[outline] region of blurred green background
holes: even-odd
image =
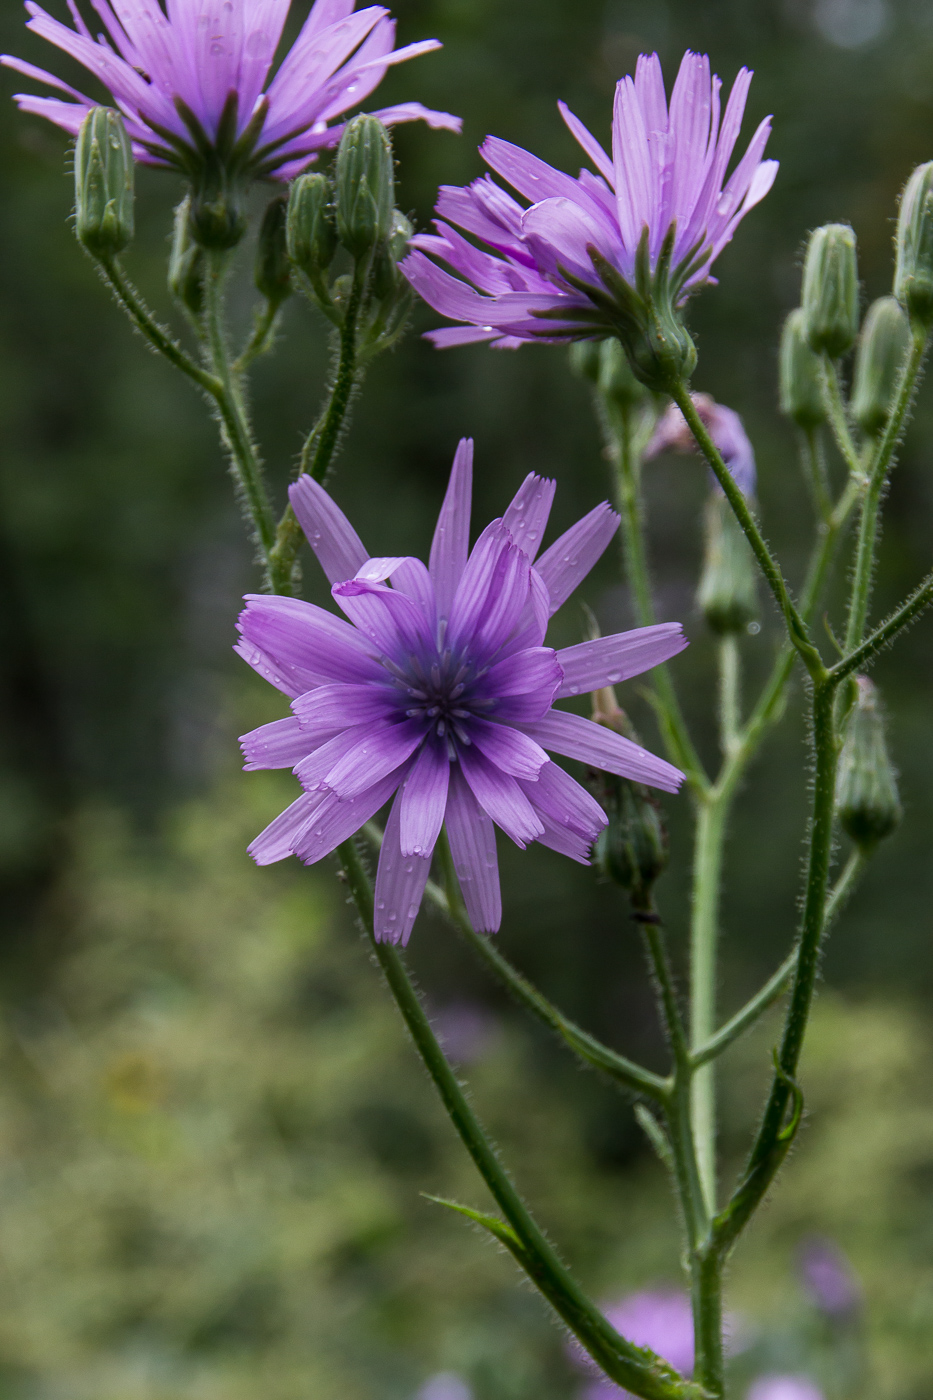
[[[239,775],[235,737],[283,708],[230,652],[239,597],[258,584],[211,422],[194,393],[135,339],[68,231],[71,193],[65,137],[0,103],[0,883],[0,1396],[18,1400],[407,1400],[436,1372],[458,1373],[479,1400],[549,1400],[574,1394],[581,1383],[544,1311],[500,1253],[420,1197],[423,1190],[485,1202],[402,1033],[328,869],[253,868],[245,844],[290,797],[289,776]],[[716,267],[721,285],[698,296],[690,314],[701,356],[694,383],[742,412],[756,447],[766,533],[799,579],[810,520],[792,433],[776,414],[775,363],[780,321],[797,299],[804,234],[827,219],[855,224],[866,300],[889,289],[896,194],[915,163],[933,156],[933,1],[900,0],[399,0],[400,43],[436,34],[445,50],[389,73],[379,103],[412,97],[465,116],[462,138],[412,127],[397,132],[399,203],[426,227],[437,185],[479,175],[478,141],[494,131],[569,169],[580,162],[554,106],[560,96],[599,134],[607,131],[614,80],[655,47],[670,79],[685,46],[708,52],[727,84],[743,62],[756,70],[745,130],[772,111],[780,178]],[[751,1367],[813,1371],[831,1397],[856,1394],[919,1400],[933,1385],[933,956],[930,940],[930,846],[933,833],[930,619],[878,664],[907,819],[878,857],[832,942],[803,1080],[813,1116],[773,1201],[737,1256],[730,1287]],[[677,1279],[677,1242],[663,1182],[626,1102],[575,1067],[509,1007],[440,922],[423,915],[410,950],[421,983],[519,1180],[579,1273],[600,1298]],[[610,491],[587,395],[558,348],[432,350],[416,333],[438,322],[424,307],[402,347],[371,370],[333,486],[373,553],[425,552],[457,438],[477,441],[476,522],[496,516],[529,469],[558,478],[554,525],[562,529]],[[633,929],[617,893],[539,847],[522,855],[502,845],[505,951],[569,1012],[616,1045],[658,1064],[663,1054]],[[776,966],[792,939],[806,809],[806,756],[798,693],[741,795],[729,848],[722,1005],[729,1010]],[[705,471],[687,458],[659,461],[646,476],[660,615],[683,620],[694,644],[676,665],[702,745],[712,757],[713,648],[693,602]],[[329,354],[324,325],[297,299],[286,308],[283,338],[255,374],[255,413],[272,480],[280,494],[321,395]],[[925,388],[890,493],[875,605],[879,615],[929,567],[933,398]],[[795,1272],[797,1250],[816,1231],[845,1248],[866,1291],[867,1349],[853,1369],[805,1299]],[[168,315],[164,281],[175,177],[142,171],[130,273]],[[737,1162],[767,1072],[774,1022],[727,1060],[723,1145]],[[689,829],[684,799],[667,801],[673,860],[659,892],[678,958],[684,947]],[[628,625],[631,613],[612,550],[582,590],[606,630]],[[0,47],[75,79],[77,72],[23,29],[20,5],[1,0]],[[766,608],[761,633],[744,645],[752,676],[762,672],[779,634]],[[570,605],[554,624],[562,644],[580,638],[583,616]],[[233,311],[245,327],[251,304],[248,248]],[[651,717],[633,693],[623,698],[653,743]],[[306,597],[326,597],[309,556]],[[7,73],[5,94],[30,85]]]

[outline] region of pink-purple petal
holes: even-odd
[[[368,553],[344,513],[320,484],[305,473],[289,489],[289,498],[297,519],[329,582],[333,584],[352,578],[368,559]]]
[[[523,780],[535,782],[543,766],[550,761],[544,749],[525,734],[509,725],[473,718],[469,723],[469,736],[471,741],[485,758],[504,773]]]
[[[460,769],[477,801],[489,817],[521,848],[539,836],[543,828],[530,802],[515,778],[503,772],[472,747],[465,747],[460,751]]]
[[[401,795],[400,820],[400,840],[402,853],[422,856],[432,851],[440,833],[447,804],[451,764],[445,745],[427,741],[418,752]]]
[[[554,710],[545,719],[523,725],[522,730],[548,750],[580,761],[598,769],[671,792],[677,792],[685,776],[677,768],[606,727],[571,713]]]
[[[556,489],[556,481],[529,473],[503,515],[503,523],[511,535],[514,542],[528,557],[533,562],[540,549]]]
[[[431,849],[425,855],[404,852],[400,839],[402,806],[405,790],[404,786],[392,805],[379,856],[374,894],[374,934],[377,941],[406,946],[420,906],[431,865]]]
[[[550,600],[550,614],[556,612],[598,561],[615,535],[621,518],[606,502],[592,510],[558,539],[536,562],[535,569],[547,587]]]
[[[496,932],[501,924],[501,896],[494,824],[477,801],[457,766],[451,773],[445,825],[455,871],[471,923],[479,932]]]
[[[312,746],[307,734],[303,732],[298,720],[292,716],[263,725],[240,737],[239,741],[245,759],[244,770],[293,768],[307,756]]]
[[[469,549],[470,507],[472,486],[473,440],[465,437],[458,444],[445,497],[439,514],[429,556],[429,571],[434,585],[438,616],[448,616],[459,583],[468,559]]]
[[[671,658],[688,645],[680,623],[664,623],[598,638],[558,651],[557,658],[564,674],[557,698],[585,693],[627,680]]]

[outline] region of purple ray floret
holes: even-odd
[[[720,121],[720,79],[711,74],[707,56],[686,52],[668,104],[657,54],[639,57],[634,78],[625,77],[616,85],[611,157],[562,102],[559,106],[563,119],[597,173],[585,169],[574,179],[506,141],[490,136],[480,149],[488,165],[528,203],[521,203],[486,176],[465,187],[441,187],[437,204],[436,234],[413,238],[414,250],[401,266],[414,288],[437,312],[466,325],[428,333],[438,348],[484,340],[510,348],[529,340],[561,341],[611,333],[611,297],[594,261],[593,253],[630,286],[634,284],[639,246],[643,247],[651,274],[656,270],[667,237],[672,234],[671,278],[677,302],[710,277],[711,264],[731,239],[741,219],[771,188],[778,162],[761,160],[770,131],[770,118],[762,121],[729,178],[725,176],[739,132],[752,74],[740,69]],[[459,229],[487,246],[475,247]]]
[[[157,0],[92,0],[104,33],[93,34],[72,0],[68,1],[74,29],[56,20],[31,0],[27,0],[28,28],[76,60],[109,90],[126,123],[137,160],[189,168],[201,158],[205,143],[232,149],[239,142],[254,174],[287,180],[314,160],[319,150],[336,144],[344,127],[340,115],[363,102],[381,81],[389,66],[440,47],[434,39],[395,49],[395,24],[384,7],[372,6],[354,14],[355,0],[316,0],[298,36],[273,76],[272,68],[291,0],[167,0],[165,12]],[[64,98],[16,94],[19,108],[45,117],[74,135],[95,101],[50,73],[16,57],[4,55],[1,63],[64,94]],[[412,102],[373,112],[386,124],[423,119],[433,126],[459,131],[460,119]]]
[[[753,497],[756,489],[756,464],[754,451],[738,412],[702,393],[693,393],[691,397],[693,404],[736,483],[746,497]],[[682,413],[676,404],[670,403],[661,417],[645,451],[646,458],[650,459],[668,451],[695,453],[700,450]],[[713,477],[716,491],[721,490]]]
[[[304,793],[251,843],[250,852],[260,865],[294,854],[309,865],[332,852],[394,796],[379,860],[375,892],[376,937],[406,943],[420,905],[433,851],[444,825],[469,916],[480,930],[498,929],[501,907],[494,824],[522,847],[534,839],[584,864],[607,817],[589,793],[549,758],[547,750],[673,793],[683,780],[680,770],[599,724],[554,707],[554,701],[628,679],[674,656],[687,644],[679,623],[663,623],[559,650],[544,645],[548,619],[592,568],[616,532],[619,517],[603,503],[539,555],[555,484],[530,474],[501,519],[492,522],[469,550],[472,442],[464,439],[458,448],[427,565],[412,557],[369,557],[355,530],[325,490],[306,475],[289,489],[293,508],[347,621],[304,601],[265,595],[247,596],[236,650],[256,671],[291,698],[293,715],[246,734],[241,741],[248,768],[292,768]]]

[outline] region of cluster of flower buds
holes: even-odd
[[[75,228],[78,239],[92,256],[102,261],[115,257],[132,241],[134,234],[134,204],[135,184],[132,148],[122,119],[118,112],[106,107],[96,107],[89,112],[79,131],[74,156],[75,191]]]
[[[668,838],[659,802],[649,789],[641,784],[605,773],[592,771],[591,779],[592,790],[609,818],[608,824],[598,836],[594,852],[595,864],[602,874],[627,891],[634,909],[643,911],[650,907],[653,885],[666,868],[669,859]],[[594,692],[592,719],[633,742],[638,742],[637,735],[626,714],[617,704],[614,689],[610,686]]]
[[[857,678],[855,702],[848,718],[846,733],[840,756],[836,792],[836,810],[840,825],[858,847],[868,852],[895,830],[902,816],[895,771],[888,753],[885,731],[885,723],[874,684],[864,675]]]
[[[335,324],[342,325],[352,298],[356,300],[357,311],[368,318],[370,344],[386,345],[397,335],[406,321],[411,302],[410,288],[398,271],[399,260],[405,256],[414,228],[394,205],[395,190],[392,149],[386,129],[375,117],[361,115],[349,122],[338,146],[333,182],[323,173],[302,174],[292,184],[279,235],[284,245],[283,258],[297,274],[298,284]],[[341,247],[353,260],[353,271],[330,280],[330,270]]]

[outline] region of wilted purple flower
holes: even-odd
[[[808,1376],[791,1374],[773,1374],[760,1377],[754,1382],[747,1393],[746,1400],[826,1400],[823,1392]]]
[[[615,333],[631,314],[633,301],[646,297],[645,283],[662,276],[670,305],[680,304],[692,288],[709,279],[712,262],[731,239],[740,220],[769,191],[778,163],[761,159],[770,131],[769,118],[762,122],[728,181],[725,173],[737,140],[752,74],[740,69],[720,124],[720,79],[711,75],[708,57],[686,52],[668,106],[658,55],[639,56],[635,77],[625,77],[616,85],[611,157],[562,102],[560,114],[599,174],[584,170],[574,179],[506,141],[490,136],[480,150],[490,167],[531,204],[521,204],[487,176],[464,188],[442,186],[437,205],[437,235],[420,235],[402,268],[416,290],[436,311],[467,326],[428,333],[438,347],[488,340],[509,348],[527,340],[559,341]],[[493,252],[478,250],[452,224],[483,241]],[[455,276],[439,268],[427,254],[446,262]]]
[[[320,149],[335,145],[343,130],[338,117],[364,100],[377,87],[389,66],[441,46],[432,39],[394,50],[395,24],[384,7],[373,6],[354,14],[355,0],[316,0],[298,36],[270,81],[270,73],[291,0],[166,0],[166,13],[156,0],[92,0],[106,33],[94,37],[73,0],[68,0],[74,30],[50,16],[31,0],[27,0],[28,28],[69,54],[108,89],[124,118],[138,160],[177,167],[190,174],[212,159],[255,175],[287,180],[310,163]],[[67,95],[66,99],[17,94],[20,109],[42,115],[74,135],[95,101],[48,72],[7,54],[0,62]],[[458,132],[460,119],[413,102],[374,112],[385,124],[420,119]]]
[[[690,1374],[694,1363],[694,1332],[690,1301],[684,1293],[672,1290],[651,1290],[633,1294],[604,1310],[606,1316],[619,1333],[637,1345],[650,1348],[683,1374]],[[586,1386],[579,1400],[619,1400],[630,1393],[608,1380],[603,1378]],[[592,1369],[592,1364],[582,1351],[574,1347],[574,1357],[588,1369]]]
[[[736,483],[747,498],[754,495],[756,483],[756,468],[754,452],[738,413],[703,393],[690,395],[695,408]],[[680,409],[672,402],[664,412],[646,449],[645,456],[649,459],[668,451],[694,453],[700,451]]]
[[[814,1237],[805,1242],[801,1250],[799,1264],[801,1277],[810,1299],[819,1310],[832,1317],[845,1317],[857,1311],[862,1301],[861,1287],[845,1254],[832,1240]]]
[[[583,863],[606,817],[594,799],[547,756],[545,749],[674,792],[684,777],[675,767],[590,720],[551,708],[555,700],[630,678],[671,657],[687,645],[679,624],[669,623],[622,633],[556,651],[543,645],[547,621],[590,570],[615,533],[619,517],[604,503],[589,513],[536,560],[556,484],[529,474],[502,518],[489,525],[468,552],[473,442],[463,441],[458,449],[427,566],[411,557],[371,558],[347,519],[322,487],[305,475],[289,491],[295,512],[349,622],[301,600],[252,594],[239,621],[238,653],[292,699],[293,717],[268,724],[242,738],[248,768],[292,768],[306,791],[253,842],[249,851],[260,865],[294,854],[310,865],[361,828],[396,792],[380,854],[375,892],[376,937],[406,943],[422,897],[434,847],[444,823],[467,908],[476,927],[490,931],[499,927],[501,911],[494,822],[522,848],[534,839]]]

